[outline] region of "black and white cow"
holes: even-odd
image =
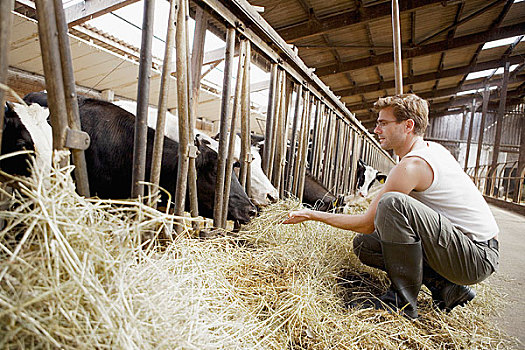
[[[88,133],[91,139],[91,145],[85,152],[91,194],[103,198],[129,198],[131,193],[134,129],[134,116],[121,108],[106,101],[88,98],[78,98],[82,130]],[[215,191],[217,153],[208,147],[205,141],[195,141],[200,153],[196,159],[199,205],[199,214],[208,217],[212,217]],[[4,137],[2,143],[2,154],[24,148],[34,150],[32,136],[21,121],[15,109],[10,108],[5,119],[4,135],[13,135],[13,137]],[[232,173],[232,179],[228,213],[228,218],[243,223],[248,222],[256,213],[256,209],[242,188],[236,176]],[[175,191],[178,160],[178,143],[165,137],[160,181],[160,185],[173,195]],[[17,159],[8,164],[6,159],[1,165],[3,170],[16,174],[27,175],[27,163]],[[146,178],[150,176],[151,164],[154,130],[148,127]],[[46,93],[31,93],[24,98],[27,103],[38,102],[47,106]]]
[[[385,182],[387,175],[381,174],[377,170],[370,166],[366,164],[363,160],[359,159],[357,167],[356,179],[357,185],[357,190],[359,195],[363,197],[367,196],[370,189],[376,180],[381,183]]]

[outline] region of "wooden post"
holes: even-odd
[[[265,133],[265,146],[263,151],[262,164],[262,168],[264,172],[269,178],[271,177],[269,173],[271,172],[270,162],[271,150],[274,146],[271,144],[272,138],[272,133],[274,126],[275,112],[276,96],[280,96],[277,90],[279,77],[278,76],[277,64],[272,62],[271,69],[271,73],[269,89],[269,94],[267,111]]]
[[[392,16],[393,38],[394,59],[395,75],[395,93],[398,95],[403,94],[402,67],[401,42],[400,26],[399,13],[399,9],[398,0],[392,0]]]
[[[10,41],[11,23],[13,6],[15,1],[8,0],[0,1],[0,83],[6,84],[7,80],[8,64],[8,54],[10,50]],[[1,152],[2,138],[3,134],[4,120],[5,92],[3,89],[0,89],[0,154]]]
[[[68,34],[68,29],[64,13],[62,1],[58,0],[54,0],[54,7],[57,26],[59,48],[61,60],[61,65],[63,76],[63,82],[67,115],[69,128],[75,131],[81,131],[81,125],[78,104],[77,95],[75,89],[75,83]],[[79,149],[70,149],[75,167],[74,173],[77,190],[79,194],[86,197],[90,196],[87,168],[84,151]]]
[[[54,4],[52,0],[35,0],[37,12],[40,43],[48,100],[53,136],[53,150],[64,150],[67,128],[67,113],[65,105],[65,97],[63,85],[63,78],[59,50],[58,35],[55,18]]]
[[[464,109],[462,113],[462,123],[459,137],[459,141],[463,140],[465,137],[465,133],[467,117],[467,110]]]
[[[297,149],[294,147],[290,147],[290,153],[297,153],[297,157],[295,166],[293,169],[293,181],[290,192],[297,197],[301,199],[301,194],[299,191],[299,180],[301,171],[304,164],[302,163],[303,159],[303,145],[304,133],[307,121],[307,117],[309,112],[309,92],[308,90],[304,92],[303,106],[301,116],[299,134],[298,140],[293,140],[298,142]],[[296,107],[296,112],[299,112],[297,108]],[[296,101],[299,102],[300,98]],[[297,129],[297,123],[296,126]]]
[[[275,158],[278,136],[277,138],[278,127],[279,111],[282,98],[283,94],[282,91],[283,87],[282,80],[285,79],[285,72],[282,70],[277,70],[277,81],[276,90],[273,92],[276,96],[275,108],[273,114],[272,128],[270,134],[270,138],[266,141],[268,141],[264,148],[268,147],[269,156],[268,171],[267,175],[270,180],[275,187],[278,185],[273,181],[274,177],[273,177],[275,162]]]
[[[229,203],[229,199],[231,180],[234,160],[235,140],[235,133],[237,117],[240,113],[241,107],[241,94],[244,78],[244,66],[246,62],[246,40],[242,40],[239,46],[239,54],[236,84],[233,105],[233,110],[228,140],[228,152],[226,162],[225,171],[224,192],[222,208],[222,219],[221,228],[226,226],[227,211]]]
[[[475,113],[477,108],[476,103],[476,99],[474,98],[470,107],[471,111],[470,121],[468,134],[466,151],[465,158],[464,171],[466,172],[468,167],[468,163],[471,145],[472,139],[474,121]]]
[[[175,36],[176,56],[176,71],[177,91],[179,138],[177,181],[177,185],[174,200],[175,206],[174,210],[176,215],[182,216],[185,208],[185,203],[188,181],[189,159],[189,127],[189,102],[188,79],[188,57],[187,52],[188,46],[186,28],[184,24],[186,15],[184,2],[188,0],[178,0],[178,9],[176,19],[176,32]],[[182,227],[176,226],[177,233],[181,232]]]
[[[148,107],[151,69],[152,65],[152,54],[151,50],[153,33],[154,11],[154,0],[144,2],[141,48],[140,51],[140,58],[139,73],[137,93],[137,109],[135,123],[133,161],[132,186],[131,195],[135,198],[144,195],[144,186],[139,183],[145,180],[146,157],[147,139],[147,129]]]
[[[521,118],[520,123],[521,134],[520,135],[520,144],[518,160],[517,175],[520,178],[524,176],[525,166],[525,118]],[[519,185],[515,192],[517,192],[518,196],[516,202],[519,203],[521,202],[522,194],[523,180],[520,180]],[[523,107],[522,110],[523,113]]]
[[[488,104],[490,96],[490,92],[487,85],[483,92],[483,99],[482,116],[480,124],[478,140],[478,144],[476,160],[475,171],[474,173],[476,186],[479,184],[478,172],[480,163],[481,153],[483,147],[484,131],[484,127],[488,110]]]
[[[188,116],[189,120],[188,136],[189,140],[189,149],[195,150],[189,153],[188,176],[188,184],[190,204],[190,216],[195,217],[199,216],[198,209],[197,176],[196,167],[196,159],[198,155],[198,151],[195,145],[195,135],[196,117],[200,84],[200,75],[202,68],[202,62],[204,54],[204,44],[207,26],[207,20],[203,10],[198,6],[196,10],[194,36],[192,53],[190,58],[188,29],[189,11],[189,4],[187,0],[184,3],[184,11],[185,15],[183,24],[186,35],[186,44],[187,42],[186,52],[188,65],[187,70],[188,79],[187,84],[188,88],[189,108]],[[198,227],[197,222],[193,222],[193,226],[194,230],[198,231]]]
[[[166,37],[164,57],[160,84],[156,128],[153,147],[152,163],[151,167],[150,182],[155,186],[154,191],[157,192],[156,188],[160,182],[161,167],[164,139],[164,133],[166,121],[167,103],[170,87],[171,73],[173,70],[173,66],[172,61],[175,38],[175,20],[177,15],[176,12],[178,8],[176,4],[176,0],[170,0],[170,10],[168,20],[168,25]],[[157,202],[152,204],[156,209]]]
[[[316,105],[314,118],[312,139],[311,152],[311,159],[309,165],[309,169],[312,174],[314,173],[316,167],[317,157],[316,153],[318,142],[317,140],[319,132],[320,124],[320,118],[321,100],[316,100]]]
[[[231,114],[231,105],[230,105],[232,72],[235,44],[235,28],[228,28],[227,32],[225,54],[225,67],[223,81],[223,85],[221,107],[220,127],[217,174],[217,180],[215,190],[214,217],[214,227],[222,227],[223,220],[222,216],[222,212],[226,159],[227,143],[227,125],[228,119]]]

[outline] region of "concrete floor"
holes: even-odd
[[[500,315],[495,321],[496,325],[506,333],[519,339],[521,343],[518,349],[525,349],[525,217],[503,209],[491,205],[491,209],[495,217],[500,229],[499,239],[500,247],[500,267],[498,272],[491,276],[488,280],[489,284],[494,285],[496,289],[506,295],[505,306]]]

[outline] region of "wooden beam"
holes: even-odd
[[[464,85],[461,89],[457,87],[448,88],[431,91],[422,92],[417,94],[420,98],[429,99],[436,98],[440,97],[453,96],[462,91],[475,90],[483,88],[487,85],[485,82],[480,82],[467,85]],[[371,109],[376,101],[376,99],[373,100],[354,104],[346,104],[347,108],[351,110],[358,110]],[[525,76],[519,75],[514,82],[519,81],[525,81]],[[492,85],[501,85],[501,79],[490,82]],[[496,97],[498,95],[495,93],[492,94]],[[518,89],[513,90],[518,92]]]
[[[485,62],[479,63],[472,67],[470,65],[443,70],[440,72],[434,72],[412,76],[409,75],[404,77],[404,86],[419,83],[440,79],[462,75],[472,72],[483,71],[483,70],[499,68],[505,64],[504,60],[498,59]],[[365,85],[359,85],[344,89],[336,90],[333,92],[338,96],[349,96],[372,92],[394,88],[395,84],[395,80],[391,80],[387,81]],[[525,57],[519,55],[508,58],[511,65],[516,64],[525,64]]]
[[[138,1],[139,0],[91,0],[87,1],[83,1],[68,7],[64,9],[67,23],[70,28],[73,26],[83,23],[87,21],[123,7]]]
[[[402,52],[402,58],[405,59],[424,56],[436,53],[483,43],[490,41],[501,39],[522,34],[525,22],[517,24],[473,34],[467,35],[449,40],[445,40],[421,46],[414,47],[413,50],[407,50]],[[372,57],[367,57],[351,61],[344,62],[340,65],[334,64],[322,67],[316,69],[316,75],[320,77],[336,74],[359,69],[372,67],[380,64],[392,62],[392,51]]]
[[[391,16],[391,7],[389,2],[366,7],[359,10],[329,15],[313,22],[309,20],[304,21],[291,25],[285,27],[277,28],[279,34],[286,42],[293,42],[317,35],[344,28],[353,25],[361,23],[366,23],[373,20],[383,19]],[[412,11],[418,8],[443,3],[439,0],[415,0],[411,1],[400,1],[400,12]]]

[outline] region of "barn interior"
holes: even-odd
[[[525,214],[525,0],[421,0],[399,1],[399,42],[401,62],[395,62],[392,0],[191,0],[188,11],[196,29],[202,22],[206,31],[206,42],[213,41],[216,45],[204,48],[196,114],[196,128],[212,136],[220,131],[228,28],[235,28],[239,36],[252,42],[249,117],[251,121],[251,133],[264,136],[267,131],[269,117],[275,115],[276,69],[286,72],[289,82],[280,89],[289,93],[288,113],[293,114],[298,105],[306,106],[304,92],[308,90],[314,100],[326,105],[325,124],[319,130],[329,134],[328,120],[332,117],[347,126],[331,130],[340,137],[350,136],[347,145],[360,143],[357,152],[345,162],[343,153],[331,160],[337,172],[331,177],[328,169],[311,169],[315,177],[339,194],[355,194],[354,176],[357,159],[362,158],[386,174],[396,162],[394,155],[381,149],[373,132],[377,116],[372,107],[378,98],[399,93],[414,93],[430,102],[430,124],[424,138],[440,143],[450,150],[464,169],[473,179],[489,203],[520,213]],[[137,100],[140,90],[138,82],[142,63],[140,41],[142,13],[133,21],[120,11],[134,7],[142,11],[143,0],[62,0],[68,28],[75,88],[78,94],[109,100]],[[10,41],[2,41],[2,51],[7,53],[8,66],[5,83],[21,96],[46,88],[39,34],[38,17],[35,2],[30,0],[16,0],[10,18],[11,23]],[[157,107],[162,90],[161,84],[165,38],[163,34],[154,34],[155,49],[150,65],[150,90],[146,99],[149,106]],[[118,19],[126,31],[133,31],[139,44],[133,44],[113,34],[98,22],[105,18]],[[179,115],[175,71],[170,71],[171,87],[166,100],[168,112]],[[512,231],[523,222],[501,211],[504,220],[518,220]],[[160,10],[166,12],[168,1],[156,0]],[[164,21],[164,31],[168,19],[156,13],[155,20]],[[240,43],[236,42],[233,57],[239,57]],[[290,133],[302,139],[299,134],[304,125]],[[11,94],[4,94],[7,101],[17,101]],[[345,173],[352,175],[339,184]],[[509,332],[519,333],[511,324]],[[329,139],[334,145],[341,138]],[[520,293],[515,285],[508,289]],[[282,180],[273,178],[274,185]],[[518,317],[516,324],[524,321]]]

